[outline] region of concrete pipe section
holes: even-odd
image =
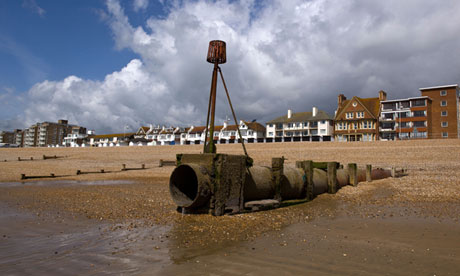
[[[209,167],[194,163],[186,163],[178,166],[173,172],[170,178],[170,193],[177,206],[190,210],[196,210],[199,208],[212,209],[221,198],[225,198],[232,194],[232,190],[226,185],[233,185],[233,180],[229,182],[217,182],[224,177],[222,174],[211,175]],[[274,175],[273,168],[262,166],[253,166],[241,171],[243,178],[238,178],[242,183],[238,184],[243,190],[243,194],[239,193],[236,197],[240,204],[248,202],[279,198],[283,201],[286,200],[305,199],[307,195],[306,187],[307,176],[302,168],[288,166],[284,166],[277,182],[274,179]],[[313,174],[312,181],[313,186],[311,192],[316,196],[328,192],[328,174],[324,169],[313,168]],[[342,187],[350,184],[350,177],[348,169],[337,169],[336,173],[337,185],[338,190]],[[390,177],[391,173],[389,170],[377,169],[371,170],[371,180],[380,179]],[[355,168],[357,181],[361,182],[366,180],[366,170]],[[230,174],[235,174],[233,170]]]
[[[196,164],[185,164],[177,167],[173,172],[170,178],[170,183],[169,187],[171,196],[176,205],[181,207],[194,208],[204,205],[209,201],[211,194],[211,180],[207,174],[205,168]]]

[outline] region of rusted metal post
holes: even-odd
[[[26,175],[25,174],[21,174],[21,180],[22,180],[26,179]]]
[[[206,130],[204,148],[204,153],[216,153],[216,146],[214,140],[215,109],[216,105],[216,91],[218,68],[218,64],[222,64],[226,62],[226,45],[224,41],[214,40],[210,41],[208,50],[207,59],[208,62],[214,64],[211,87],[210,92],[210,112],[208,107],[208,118],[210,116],[209,136],[209,141],[207,141],[207,125]]]
[[[357,170],[357,164],[355,163],[349,163],[348,166],[349,180],[349,184],[353,186],[357,186],[358,185]]]
[[[368,164],[367,166],[366,164],[366,180],[367,182],[371,182],[372,180],[372,165]]]
[[[101,168],[100,173],[105,173],[104,169],[102,169]]]
[[[209,141],[205,143],[204,153],[216,153],[216,147],[214,141],[214,132],[215,116],[216,94],[217,75],[218,71],[218,65],[217,60],[214,64],[214,68],[212,78],[211,89],[210,94],[211,92],[211,104],[209,134]]]
[[[141,168],[144,169],[145,169],[145,164],[142,164]]]
[[[81,174],[81,170],[77,170],[76,173],[76,175],[80,175]]]
[[[126,171],[126,164],[122,164],[122,171]]]
[[[328,189],[328,193],[333,194],[335,194],[337,191],[337,171],[336,173],[337,167],[337,162],[328,162],[327,165],[327,169]]]

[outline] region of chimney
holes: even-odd
[[[316,116],[318,112],[318,108],[317,107],[313,107],[312,112],[312,116],[315,117],[316,117]]]
[[[387,98],[387,93],[385,91],[381,90],[379,92],[379,100],[381,101],[385,101]]]
[[[338,106],[340,107],[342,104],[346,99],[346,98],[343,94],[339,94],[338,97]]]
[[[292,110],[288,109],[287,117],[289,120],[292,116]]]

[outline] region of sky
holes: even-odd
[[[205,124],[213,65],[206,62],[209,40],[224,40],[227,45],[227,63],[220,65],[238,118],[263,123],[286,114],[288,109],[297,112],[311,111],[313,105],[333,115],[337,105],[337,95],[342,93],[349,97],[377,97],[380,90],[386,91],[389,99],[420,96],[419,88],[460,83],[460,0],[384,0],[274,0],[196,1],[136,0],[0,0],[0,131],[27,127],[37,122],[67,119],[71,123],[95,130],[98,134],[123,132],[125,126],[134,132],[140,125],[188,126]],[[221,124],[231,113],[220,79],[217,90],[216,124]]]

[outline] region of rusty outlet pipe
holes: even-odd
[[[196,164],[184,164],[177,167],[173,172],[170,179],[170,192],[174,202],[181,207],[195,208],[207,204],[210,199],[211,193],[211,178],[204,167]],[[243,194],[245,202],[249,201],[274,198],[275,194],[275,188],[273,184],[272,177],[271,168],[263,166],[254,166],[249,168],[249,172],[246,176]],[[295,167],[285,166],[283,171],[283,175],[281,181],[281,198],[285,200],[305,198],[304,181],[305,175],[303,170]],[[315,196],[328,192],[328,183],[326,171],[314,168],[313,171],[313,193]],[[336,174],[337,176],[337,183],[340,188],[349,184],[349,177],[348,170],[344,169],[338,169]],[[371,173],[373,180],[386,178],[391,176],[391,171],[382,169],[373,169]],[[366,181],[366,171],[363,169],[358,169],[357,174],[358,182]]]

